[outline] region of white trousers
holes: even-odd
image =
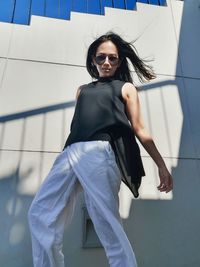
[[[34,267],[64,267],[64,256],[62,250],[63,235],[65,227],[70,223],[74,211],[76,196],[79,191],[83,190],[87,209],[94,226],[96,232],[104,248],[110,267],[136,267],[137,265],[134,253],[123,227],[119,212],[119,202],[118,193],[120,188],[121,178],[120,172],[115,160],[115,156],[109,141],[97,141],[81,142],[75,143],[65,148],[57,157],[49,173],[41,186],[34,199],[28,212],[29,225],[31,234]]]

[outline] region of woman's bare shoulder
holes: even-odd
[[[124,100],[126,100],[132,96],[134,95],[137,96],[137,89],[134,85],[134,84],[130,82],[126,82],[126,84],[125,82],[122,88],[122,96]]]
[[[76,99],[78,99],[81,89],[81,87],[78,87],[77,91],[76,89]]]

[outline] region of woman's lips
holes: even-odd
[[[110,69],[101,69],[104,71],[110,71]]]

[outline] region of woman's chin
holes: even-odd
[[[112,76],[114,74],[112,73],[108,70],[104,70],[103,72],[102,70],[102,76]]]

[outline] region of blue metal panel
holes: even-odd
[[[111,0],[99,0],[101,1],[101,5],[104,7],[113,7],[113,1]]]
[[[31,10],[31,14],[41,16],[45,16],[45,10],[46,0],[32,0]]]
[[[149,0],[149,4],[158,5],[159,5],[159,0]]]
[[[100,0],[88,0],[88,13],[97,14],[101,14],[101,11]]]
[[[147,0],[137,0],[137,2],[145,3],[149,3],[149,1]]]
[[[72,11],[80,12],[85,13],[87,13],[87,0],[73,0],[72,3]]]
[[[15,8],[14,13],[13,23],[22,24],[29,24],[30,16],[31,0],[16,0]]]
[[[47,17],[58,18],[58,17],[59,1],[55,0],[46,0],[46,5],[45,16]]]
[[[72,0],[60,0],[59,12],[59,16],[60,18],[69,20],[70,18],[70,13],[72,6]]]
[[[160,4],[160,5],[165,6],[166,6],[166,0],[159,0]]]
[[[136,0],[125,0],[126,5],[126,9],[129,10],[135,10],[136,8]]]
[[[101,4],[101,14],[104,15],[105,14],[105,10],[104,7],[113,7],[113,1],[111,0],[100,0]]]
[[[115,0],[113,1],[114,3],[114,7],[117,8],[125,9],[125,1],[123,0]]]
[[[59,0],[52,2],[54,1],[44,0],[32,0],[31,13],[31,14],[35,15],[53,17],[57,17],[63,19],[70,19],[71,3],[72,0]],[[54,8],[55,6],[55,11],[53,10]]]
[[[13,13],[14,7],[14,0],[0,0],[0,21],[7,22],[12,22]]]

